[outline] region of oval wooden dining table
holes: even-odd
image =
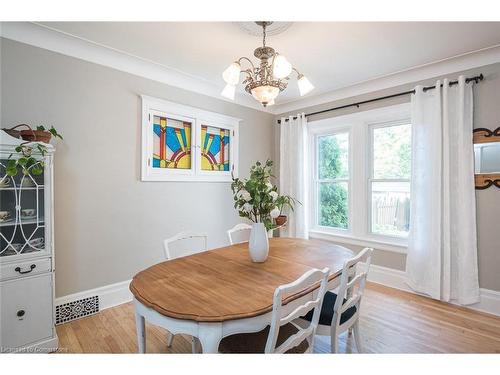
[[[219,344],[223,337],[238,333],[257,332],[270,325],[274,291],[278,286],[292,282],[311,269],[328,267],[330,271],[329,280],[329,289],[337,288],[344,261],[354,256],[351,250],[325,241],[284,238],[274,238],[269,240],[269,257],[264,263],[252,263],[248,253],[248,243],[237,244],[159,263],[144,270],[135,275],[130,285],[134,300],[139,353],[144,353],[146,348],[145,321],[163,327],[173,334],[187,334],[198,339],[203,353],[217,353]],[[313,286],[308,289],[286,297],[284,302],[286,308],[292,310],[312,293],[317,292],[317,286]]]

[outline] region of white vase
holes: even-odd
[[[250,235],[249,244],[249,252],[251,260],[258,263],[263,262],[267,259],[269,251],[269,247],[268,236],[264,223],[253,223]]]

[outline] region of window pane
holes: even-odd
[[[153,151],[152,168],[191,169],[191,129],[192,123],[159,116],[154,116],[153,127]]]
[[[407,236],[409,228],[410,212],[410,182],[372,182],[372,232],[378,234],[394,236]]]
[[[204,125],[201,125],[201,169],[208,171],[230,171],[230,162],[229,158],[230,154],[230,130],[222,128]]]
[[[348,133],[340,133],[334,135],[322,136],[318,138],[318,175],[319,179],[327,179],[348,178]]]
[[[318,198],[319,196],[318,207],[319,211],[318,224],[322,226],[326,226],[335,228],[346,229],[348,228],[348,185],[346,182],[332,183],[319,183],[319,189]]]
[[[378,128],[374,128],[373,133],[373,177],[377,179],[393,178],[396,179],[400,178],[405,179],[410,179],[411,157],[411,124],[402,125]]]

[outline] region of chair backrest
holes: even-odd
[[[251,231],[252,226],[244,223],[241,223],[236,225],[232,228],[227,231],[228,238],[231,245],[243,242],[248,242],[250,234],[250,229]],[[247,232],[248,236],[245,236],[245,240],[236,242],[235,238],[235,235],[240,234],[240,232],[244,232],[242,231]]]
[[[300,344],[303,340],[307,339],[309,345],[308,350],[312,353],[314,337],[317,328],[324,296],[327,290],[327,280],[330,272],[327,267],[322,270],[314,269],[307,272],[294,282],[280,286],[275,290],[273,302],[273,307],[270,330],[265,349],[265,353],[283,353],[292,348]],[[309,325],[305,328],[297,327],[298,331],[285,340],[280,346],[276,348],[277,341],[280,327],[306,314],[314,308],[313,317]],[[283,305],[283,297],[292,295],[316,284],[320,283],[319,288],[309,293],[307,301],[303,304],[290,311],[290,305]]]
[[[366,283],[368,273],[371,262],[372,248],[365,248],[353,258],[345,262],[344,263],[340,283],[334,308],[334,313],[331,325],[339,325],[341,314],[352,306],[356,306],[356,313],[349,319],[356,319],[359,314],[361,299],[363,295]],[[359,272],[351,279],[352,274],[357,272],[356,267],[359,262],[365,262],[366,267],[363,271]],[[343,303],[344,298],[347,300]]]
[[[166,259],[169,260],[190,255],[205,251],[206,251],[208,247],[207,242],[208,238],[207,234],[203,233],[197,233],[189,231],[184,231],[164,240],[164,248]],[[180,241],[192,239],[198,239],[196,238],[203,239],[203,247],[200,251],[200,249],[187,248],[189,249],[173,249],[171,244],[175,242]]]

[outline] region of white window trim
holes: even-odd
[[[372,247],[378,250],[380,250],[404,254],[408,253],[407,252],[407,245],[405,244],[393,243],[381,240],[366,238],[360,238],[356,236],[348,235],[336,234],[322,231],[314,230],[310,230],[309,234],[310,238],[316,239],[320,239],[346,244],[367,247]]]
[[[239,125],[240,119],[160,99],[141,94],[142,102],[142,134],[141,181],[188,181],[211,182],[232,182],[231,172],[238,178],[238,163]],[[151,157],[153,148],[151,134],[152,114],[159,114],[166,117],[183,118],[192,122],[191,137],[192,152],[191,159],[191,169],[184,170],[152,168],[151,163]],[[201,125],[213,126],[230,130],[230,158],[231,166],[229,172],[216,171],[210,172],[201,170]]]
[[[315,223],[319,216],[318,198],[317,189],[319,182],[319,178],[317,174],[318,169],[316,164],[319,150],[317,146],[318,138],[324,136],[334,135],[342,133],[348,133],[348,140],[349,144],[348,149],[348,170],[349,174],[347,179],[332,179],[335,180],[347,180],[348,190],[348,208],[349,216],[348,227],[347,229],[327,227],[318,225],[314,227],[320,230],[332,232],[340,235],[351,234],[352,222],[351,223],[352,201],[351,191],[352,175],[352,154],[350,147],[352,141],[351,126],[340,126],[325,132],[326,131],[311,132],[310,142],[311,146],[310,150],[314,150],[314,156],[311,161],[313,166],[309,168],[310,174],[309,180],[313,185],[310,189],[310,202],[312,202],[309,219],[311,223]]]
[[[361,246],[370,246],[382,250],[400,253],[406,253],[407,241],[405,237],[388,236],[370,233],[371,219],[370,214],[371,194],[370,187],[372,154],[371,135],[371,127],[403,123],[407,123],[410,118],[410,103],[397,105],[316,121],[308,123],[309,142],[312,152],[308,162],[310,166],[309,183],[315,183],[317,149],[316,140],[318,136],[349,131],[349,192],[348,196],[349,218],[349,230],[324,227],[317,225],[317,204],[315,186],[310,186],[310,197],[311,207],[310,214],[310,237],[319,238]]]
[[[369,152],[367,160],[367,174],[368,178],[366,186],[367,190],[366,192],[368,201],[367,204],[367,232],[368,236],[382,241],[386,241],[398,243],[407,243],[407,236],[384,235],[373,232],[372,225],[372,195],[371,186],[373,182],[411,182],[411,179],[376,179],[373,177],[374,169],[374,159],[373,138],[374,130],[382,128],[408,124],[411,123],[410,117],[405,117],[405,112],[401,112],[400,118],[395,120],[380,122],[367,123],[368,139],[368,146]]]

